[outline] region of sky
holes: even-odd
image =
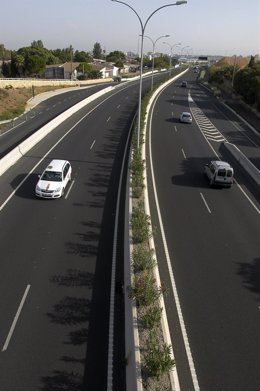
[[[26,46],[30,46],[33,41],[41,40],[47,49],[68,48],[71,44],[74,50],[93,52],[94,43],[98,42],[106,53],[119,50],[125,53],[129,51],[136,53],[140,53],[140,35],[142,31],[141,25],[145,26],[144,34],[149,37],[144,39],[144,53],[154,50],[152,42],[156,42],[154,51],[169,54],[172,48],[172,53],[194,55],[247,56],[260,54],[260,0],[187,0],[187,4],[176,6],[168,6],[156,11],[160,7],[169,4],[173,4],[176,0],[129,0],[123,0],[127,5],[109,0],[1,0],[0,37],[0,44],[4,44],[6,49],[15,50]]]

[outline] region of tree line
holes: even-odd
[[[246,103],[254,107],[260,112],[260,60],[256,61],[256,57],[251,56],[250,60],[247,66],[240,68],[238,64],[230,65],[227,64],[223,61],[215,66],[212,66],[209,70],[209,82],[216,85],[226,92],[233,91],[242,97]]]
[[[80,64],[79,71],[87,73],[90,77],[92,72],[94,72],[90,64],[94,58],[99,59],[104,59],[104,54],[99,43],[95,43],[92,53],[84,52],[86,51],[73,50],[72,46],[62,49],[58,49],[50,50],[44,47],[43,43],[40,39],[36,41],[33,41],[29,47],[23,47],[15,51],[11,51],[4,48],[4,45],[0,45],[0,54],[2,61],[2,73],[4,77],[38,77],[43,75],[47,65],[62,64],[66,62],[79,62]]]
[[[99,76],[96,70],[94,72],[92,65],[93,59],[99,59],[113,63],[117,68],[122,68],[126,58],[125,54],[122,52],[117,50],[106,54],[104,50],[102,50],[100,43],[96,42],[91,53],[83,51],[75,50],[70,46],[66,48],[50,50],[44,47],[43,43],[40,39],[36,41],[33,41],[29,47],[22,47],[16,51],[12,51],[5,49],[3,44],[0,44],[0,59],[2,59],[2,73],[3,77],[8,77],[12,78],[21,77],[41,77],[44,73],[47,65],[61,64],[67,62],[79,62],[78,72],[82,73],[89,78],[94,78]],[[155,58],[154,64],[156,68],[168,68],[169,62],[168,56],[162,55]],[[144,57],[144,66],[150,68],[152,67],[152,60]],[[140,58],[137,57],[132,60],[136,64],[140,63]]]

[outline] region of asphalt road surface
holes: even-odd
[[[71,89],[71,91],[64,92],[60,91],[57,95],[51,96],[41,101],[40,100],[37,106],[33,107],[23,115],[18,118],[13,122],[7,123],[0,133],[0,158],[3,156],[28,137],[54,118],[69,108],[82,100],[107,87],[109,84],[103,85],[97,85],[85,88]],[[37,95],[35,99],[37,101],[38,97]]]
[[[1,256],[0,291],[0,389],[6,391],[36,391],[78,390],[105,391],[108,385],[108,368],[112,369],[113,390],[124,391],[125,385],[124,318],[123,297],[120,289],[113,290],[111,286],[120,287],[123,278],[122,253],[123,218],[119,216],[119,233],[115,267],[113,272],[113,249],[117,199],[123,159],[133,118],[137,109],[139,89],[138,82],[119,86],[117,90],[96,100],[69,118],[32,149],[4,174],[0,178],[0,252]],[[72,181],[63,198],[55,200],[42,200],[35,197],[34,191],[38,176],[53,158],[69,160],[72,166]],[[49,110],[40,115],[42,123],[49,120]],[[144,91],[150,88],[151,80],[144,80]],[[39,127],[39,118],[35,117],[34,127]],[[124,204],[120,201],[120,209],[124,212]],[[111,312],[111,297],[115,302]],[[123,181],[122,199],[125,199]],[[108,356],[109,350],[113,356]]]
[[[260,140],[246,125],[232,114],[209,93],[197,83],[193,71],[181,78],[188,80],[188,88],[182,88],[179,83],[172,84],[163,91],[153,107],[151,125],[151,159],[149,167],[149,190],[153,226],[155,227],[156,249],[161,279],[168,289],[165,299],[167,313],[181,390],[190,391],[258,391],[260,387],[260,284],[260,226],[259,222],[260,210],[260,197],[259,190],[238,165],[233,161],[222,146],[223,139],[236,144],[253,161],[259,164],[260,159]],[[207,180],[203,174],[204,165],[212,159],[230,160],[234,166],[236,182],[231,189],[210,188]],[[193,116],[193,124],[183,124],[179,122],[179,116],[182,111],[190,111]],[[150,152],[147,148],[147,157]]]

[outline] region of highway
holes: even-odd
[[[123,276],[123,226],[125,187],[127,164],[123,164],[125,149],[128,154],[128,137],[138,98],[138,82],[127,85],[121,84],[115,91],[96,100],[69,118],[0,177],[0,249],[1,253],[0,298],[0,387],[5,391],[50,391],[66,389],[107,391],[109,367],[113,369],[113,391],[125,390],[124,308],[122,291],[110,287],[122,285]],[[254,185],[234,162],[236,182],[232,189],[210,189],[202,173],[204,164],[219,154],[228,158],[219,141],[211,140],[203,128],[208,119],[221,133],[220,138],[239,140],[239,146],[254,162],[259,162],[259,140],[247,127],[195,82],[195,75],[190,71],[187,76],[188,88],[181,88],[179,81],[174,82],[162,93],[153,110],[152,123],[152,157],[161,215],[170,257],[170,267],[166,262],[165,249],[161,240],[159,219],[150,176],[149,186],[152,209],[152,220],[157,232],[156,238],[161,280],[170,289],[165,300],[179,378],[182,391],[206,390],[237,391],[246,389],[254,391],[259,389],[259,306],[259,193]],[[52,158],[66,158],[72,163],[72,181],[62,200],[40,200],[35,198],[34,189],[38,176]],[[52,98],[35,109],[37,115],[30,120],[30,129],[34,130],[57,115]],[[171,266],[174,273],[183,316],[180,322],[172,287]],[[120,197],[116,261],[113,256],[115,238],[114,233],[118,192]],[[178,119],[180,112],[189,109],[194,116],[192,125],[179,124]],[[69,104],[59,103],[61,112],[84,97],[76,98]],[[111,291],[115,302],[112,327],[111,322]],[[119,177],[123,175],[122,193],[119,192]],[[144,91],[150,88],[150,79],[144,81]],[[187,333],[189,345],[183,335],[183,329]],[[56,101],[67,99],[63,93]]]
[[[1,275],[0,279],[1,341],[0,369],[1,389],[8,391],[14,390],[54,390],[58,388],[84,389],[106,390],[107,370],[110,291],[115,210],[121,164],[115,164],[116,157],[121,162],[136,98],[134,90],[129,95],[123,92],[110,98],[108,103],[95,102],[70,118],[40,144],[33,149],[0,179],[5,197],[10,192],[9,183],[13,189],[29,174],[25,181],[1,211]],[[51,201],[35,199],[34,192],[37,176],[54,157],[67,159],[71,162],[73,170],[72,186],[63,199]],[[18,319],[10,339],[8,339],[17,314]],[[18,312],[23,298],[25,299],[20,313]],[[121,345],[124,340],[121,332]],[[123,120],[121,110],[125,113]]]
[[[124,313],[123,295],[119,288],[123,281],[123,224],[126,174],[128,160],[124,166],[124,154],[128,155],[132,121],[137,109],[139,89],[138,81],[128,84],[122,84],[114,91],[92,102],[65,121],[0,177],[0,250],[1,254],[0,295],[0,389],[6,391],[28,391],[43,390],[50,391],[66,389],[77,390],[106,391],[112,376],[113,390],[125,390]],[[36,198],[34,192],[38,176],[53,158],[68,159],[72,166],[72,181],[63,198],[56,200],[41,200]],[[51,119],[47,111],[40,116],[43,123]],[[144,79],[144,92],[150,88],[151,82]],[[120,193],[119,180],[123,176],[122,190]],[[117,210],[118,195],[120,203],[119,216]],[[118,221],[118,234],[114,231]],[[39,125],[35,116],[35,128]]]
[[[226,140],[236,144],[253,162],[259,165],[260,159],[260,139],[239,119],[235,116],[205,89],[196,82],[196,76],[191,69],[182,79],[188,80],[188,88],[182,88],[180,81],[172,84],[163,90],[153,106],[146,148],[146,155],[150,156],[148,168],[148,184],[152,223],[155,231],[156,249],[161,281],[168,288],[165,303],[181,391],[258,391],[260,387],[260,373],[259,369],[260,357],[260,289],[259,285],[260,273],[260,226],[259,222],[260,208],[260,197],[259,190],[227,152],[221,143]],[[210,188],[203,174],[204,165],[212,159],[229,160],[235,169],[235,183],[231,189]],[[190,111],[193,116],[193,124],[179,123],[179,116],[182,111]]]

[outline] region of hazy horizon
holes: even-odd
[[[116,50],[139,53],[141,26],[136,14],[128,6],[109,0],[76,0],[72,3],[67,0],[38,2],[34,0],[13,0],[11,4],[6,0],[2,0],[1,5],[0,43],[10,50],[16,50],[22,47],[30,46],[33,41],[41,40],[47,49],[68,48],[71,44],[74,50],[92,52],[95,43],[98,42],[106,53]],[[260,54],[260,0],[252,0],[248,2],[240,0],[235,1],[223,0],[211,2],[204,0],[188,0],[187,4],[176,6],[171,6],[161,9],[154,14],[146,25],[145,34],[151,38],[144,41],[144,52],[152,51],[152,44],[151,39],[155,42],[160,36],[171,35],[166,38],[161,38],[156,42],[155,51],[169,54],[171,46],[181,42],[180,47],[174,46],[173,53],[182,54],[227,56],[238,55],[247,56]],[[166,1],[146,0],[141,1],[134,0],[124,1],[135,10],[144,24],[150,15],[158,8],[171,3]]]

